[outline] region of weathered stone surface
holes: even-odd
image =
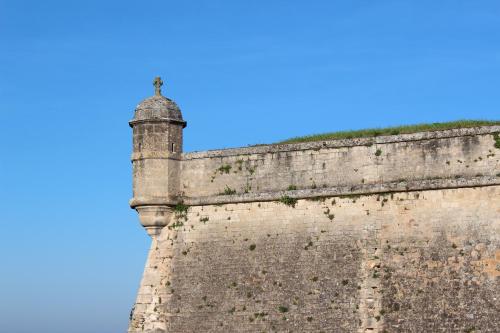
[[[276,145],[182,154],[182,117],[179,110],[178,119],[162,119],[142,112],[140,122],[131,121],[134,131],[134,197],[131,201],[152,238],[152,243],[129,327],[129,333],[156,332],[498,332],[500,301],[500,149],[496,148],[493,136],[500,128],[496,126],[372,138],[285,145]],[[166,114],[161,103],[154,106],[156,114]]]
[[[336,141],[247,148],[184,154],[181,164],[181,191],[186,198],[199,198],[217,196],[227,187],[235,190],[237,194],[286,191],[290,186],[294,186],[299,190],[305,190],[343,186],[348,187],[399,182],[412,182],[433,179],[445,179],[468,178],[480,176],[496,176],[500,171],[498,150],[494,146],[493,132],[500,131],[500,126],[471,129],[463,129],[429,133],[425,135],[421,133],[385,137],[343,140]]]
[[[146,291],[144,321],[153,322],[146,316],[157,315],[152,318],[165,318],[166,332],[259,332],[263,331],[296,332],[356,332],[372,327],[372,331],[403,332],[462,331],[475,327],[480,332],[494,332],[500,323],[496,315],[499,305],[500,222],[498,201],[500,186],[474,188],[424,191],[315,200],[299,200],[294,207],[274,202],[197,206],[189,208],[187,215],[174,220],[174,227],[164,228],[154,248],[154,262],[148,262],[143,287],[152,284]],[[162,304],[154,303],[155,296],[162,298]],[[480,257],[472,258],[472,251],[480,252]],[[163,282],[153,282],[148,274]],[[286,307],[289,311],[281,312],[279,307]]]

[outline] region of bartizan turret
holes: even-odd
[[[175,102],[161,94],[162,81],[158,76],[153,82],[155,89],[155,95],[144,100],[136,107],[134,119],[129,122],[133,130],[133,151],[131,159],[133,166],[133,197],[130,201],[130,206],[137,210],[141,222],[150,236],[158,235],[162,228],[170,222],[172,214],[172,207],[179,201],[179,183],[180,161],[182,153],[183,129],[186,125],[179,108]]]

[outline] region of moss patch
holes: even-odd
[[[279,312],[284,313],[288,312],[289,308],[288,310],[288,307],[284,306],[279,306],[278,308]]]
[[[500,134],[498,133],[494,133],[493,136],[495,143],[494,142],[494,147],[500,149]]]
[[[296,202],[297,204],[297,199],[284,195],[279,199],[279,203],[280,202],[288,206],[295,208]]]
[[[226,185],[226,188],[225,186],[224,191],[219,193],[219,195],[232,195],[236,194],[236,190],[231,188],[230,187]]]

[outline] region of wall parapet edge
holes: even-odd
[[[500,173],[500,153],[496,133],[500,133],[500,126],[480,127],[367,138],[325,141],[271,146],[264,146],[186,154],[194,158],[182,158],[180,162],[180,195],[184,201],[221,203],[229,201],[228,197],[244,202],[258,200],[273,200],[285,191],[304,197],[335,195],[339,193],[350,193],[355,189],[367,189],[368,193],[385,191],[386,184],[403,184],[395,187],[403,191],[407,183],[419,189],[425,184],[436,181],[444,184],[446,179],[451,185],[439,185],[456,187],[459,183],[456,179],[475,179],[482,177],[490,177],[495,183]]]
[[[500,125],[485,126],[435,131],[420,132],[405,134],[383,136],[359,138],[327,140],[299,143],[258,145],[249,147],[232,148],[182,153],[182,159],[187,160],[208,158],[270,153],[299,151],[304,150],[311,150],[325,148],[337,148],[361,146],[415,141],[427,140],[479,135],[496,133],[500,132]]]

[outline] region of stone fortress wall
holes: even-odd
[[[181,165],[181,195],[190,203],[211,203],[239,201],[252,201],[279,197],[285,190],[287,195],[298,197],[321,196],[328,194],[345,194],[387,191],[383,186],[392,186],[400,190],[410,187],[428,188],[427,182],[441,183],[440,187],[461,187],[464,181],[474,179],[478,181],[491,177],[494,181],[498,172],[498,151],[494,147],[493,133],[500,130],[500,126],[493,127],[471,128],[390,136],[292,144],[263,146],[189,153],[183,154]],[[236,192],[238,198],[221,196],[227,188]],[[293,188],[300,191],[286,191]]]
[[[185,153],[172,149],[170,142],[183,134],[169,130],[171,124],[186,125],[168,113],[149,121],[131,121],[134,131],[134,198],[130,201],[152,238],[151,247],[129,326],[129,333],[150,332],[497,332],[500,325],[500,213],[500,126],[494,126],[378,137]]]

